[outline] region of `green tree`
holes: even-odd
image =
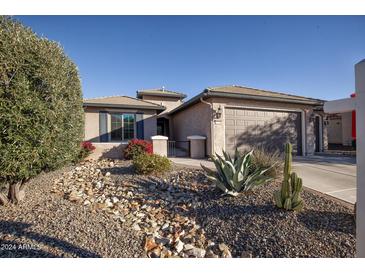
[[[27,181],[41,172],[55,169],[77,159],[80,149],[80,143],[83,137],[83,124],[82,93],[78,70],[74,63],[68,58],[59,44],[37,35],[30,29],[8,16],[0,16],[0,184],[3,188],[8,186],[8,195],[0,194],[0,204],[8,202],[18,203],[24,196],[24,187]]]

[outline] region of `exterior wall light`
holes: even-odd
[[[217,110],[215,112],[215,117],[216,119],[220,119],[222,116],[222,109],[220,105]]]

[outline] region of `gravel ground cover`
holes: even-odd
[[[223,196],[206,179],[201,170],[183,168],[175,166],[174,171],[162,176],[142,176],[134,174],[130,161],[102,160],[104,161],[87,161],[78,165],[37,177],[27,189],[27,200],[17,207],[9,206],[0,208],[0,237],[3,248],[0,252],[1,257],[144,257],[266,257],[355,257],[355,226],[353,209],[323,196],[307,191],[302,195],[306,203],[303,211],[298,213],[284,211],[275,207],[272,201],[272,192],[279,187],[279,182],[272,183],[236,197]],[[9,251],[12,245],[19,247]]]
[[[93,214],[85,208],[69,201],[60,196],[51,193],[52,187],[52,181],[61,176],[63,172],[67,172],[73,168],[69,167],[58,171],[40,175],[30,182],[26,190],[26,199],[18,206],[9,205],[5,207],[0,207],[0,257],[143,257],[142,240],[128,227],[124,226],[102,214]]]
[[[277,208],[272,201],[272,194],[274,190],[279,188],[280,184],[277,182],[258,189],[251,193],[241,195],[237,197],[223,197],[218,194],[211,194],[196,210],[197,222],[203,226],[206,232],[206,237],[218,242],[226,242],[234,257],[355,257],[355,225],[353,209],[323,196],[305,190],[302,195],[305,202],[305,209],[301,212],[284,211]]]

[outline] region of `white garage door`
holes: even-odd
[[[283,151],[284,145],[286,142],[290,142],[293,146],[293,152],[301,156],[302,152],[301,113],[299,112],[292,112],[280,111],[247,109],[239,108],[225,108],[225,133],[226,151],[233,153],[236,147],[240,150],[249,150],[255,147],[263,147],[269,150],[278,150]]]

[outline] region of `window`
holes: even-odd
[[[133,114],[111,113],[111,140],[114,141],[126,141],[135,138],[135,114],[134,114]]]
[[[124,140],[129,140],[134,138],[135,128],[135,115],[133,114],[124,114],[123,117],[123,123],[124,125],[123,130],[124,136]]]

